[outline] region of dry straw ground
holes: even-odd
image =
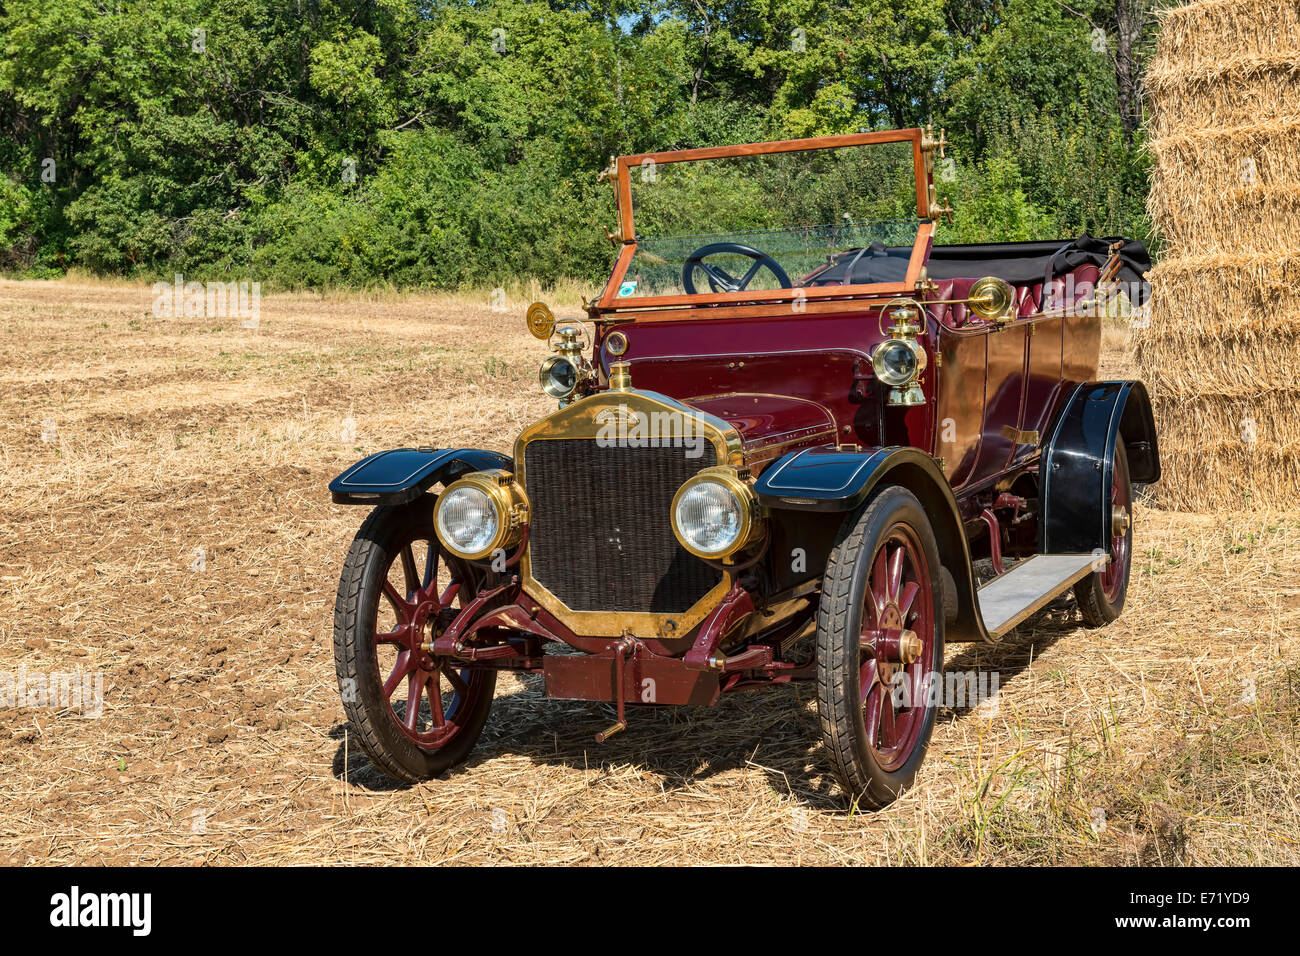
[[[1118,623],[1094,632],[1062,619],[1036,619],[996,649],[953,648],[949,667],[997,669],[1002,684],[997,716],[944,711],[919,786],[882,814],[847,813],[825,768],[809,688],[736,697],[711,710],[634,711],[631,730],[600,746],[591,737],[611,720],[603,705],[545,700],[538,679],[503,679],[490,723],[471,763],[442,780],[401,788],[380,777],[350,743],[336,692],[329,634],[338,563],[363,513],[329,504],[325,482],[360,453],[395,445],[457,441],[506,449],[515,430],[549,408],[533,383],[541,348],[522,331],[522,300],[500,315],[481,303],[447,298],[265,297],[258,329],[229,319],[155,319],[144,287],[0,282],[0,510],[0,671],[99,670],[107,675],[102,718],[36,708],[0,709],[0,861],[23,863],[773,863],[1300,863],[1300,669],[1300,512],[1291,502],[1261,500],[1217,514],[1181,514],[1139,507],[1130,605]],[[1115,327],[1104,340],[1107,372],[1122,371],[1126,331]],[[356,420],[356,440],[340,441],[346,418]]]
[[[1158,492],[1158,500],[1173,507],[1208,508],[1242,497],[1273,501],[1300,496],[1300,303],[1297,299],[1300,265],[1300,0],[1197,0],[1162,15],[1158,50],[1146,74],[1153,168],[1148,210],[1167,252],[1149,275],[1153,290],[1148,326],[1137,339],[1136,365],[1151,388],[1172,481]]]

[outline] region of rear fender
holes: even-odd
[[[761,503],[771,511],[774,520],[798,522],[796,511],[850,512],[868,500],[876,489],[897,484],[913,492],[929,515],[942,564],[948,573],[945,589],[955,585],[955,595],[945,595],[945,605],[955,596],[956,617],[947,623],[945,639],[954,642],[990,640],[978,607],[977,589],[968,543],[964,533],[956,500],[946,479],[934,459],[915,447],[892,447],[844,450],[826,446],[793,452],[772,463],[759,477],[754,487]]]
[[[1113,477],[1114,455],[1117,439],[1124,442],[1132,480],[1136,485],[1158,482],[1161,472],[1154,419],[1147,391],[1140,380],[1082,383],[1062,406],[1043,452],[1040,469],[1041,518],[1039,524],[1039,551],[1043,553],[1084,553],[1110,550],[1112,512],[1109,494]]]
[[[447,484],[470,472],[511,466],[510,458],[499,453],[476,449],[414,449],[405,448],[379,452],[357,462],[331,481],[329,487],[334,503],[353,505],[399,505],[414,500],[436,483]]]

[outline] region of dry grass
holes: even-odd
[[[633,711],[631,730],[600,746],[591,737],[611,720],[603,705],[546,700],[539,679],[503,678],[489,726],[471,762],[445,779],[410,788],[391,785],[350,745],[335,687],[329,639],[338,565],[363,512],[330,505],[324,483],[363,451],[448,439],[506,449],[517,428],[549,409],[533,381],[542,348],[522,330],[522,300],[504,315],[471,298],[264,296],[258,329],[219,319],[154,319],[145,287],[0,282],[0,372],[6,390],[0,432],[0,671],[96,670],[105,672],[105,712],[99,720],[49,709],[0,709],[0,861],[48,863],[307,863],[429,861],[520,863],[1300,863],[1300,696],[1300,513],[1263,500],[1216,514],[1179,514],[1138,506],[1135,572],[1127,611],[1115,625],[1089,632],[1069,620],[1040,618],[997,648],[952,647],[950,668],[997,668],[1002,683],[997,716],[944,712],[918,787],[885,813],[846,813],[823,761],[809,687],[731,697],[714,709]],[[1123,371],[1124,329],[1105,335],[1107,373]],[[356,420],[356,441],[340,441],[345,418]],[[205,549],[206,570],[191,570],[195,548]]]
[[[1165,12],[1147,83],[1153,165],[1148,211],[1167,248],[1167,256],[1151,273],[1150,324],[1135,340],[1137,371],[1151,389],[1169,481],[1157,491],[1157,500],[1170,507],[1213,508],[1244,495],[1249,502],[1295,500],[1300,489],[1300,305],[1300,77],[1300,5],[1293,0],[1201,0]]]

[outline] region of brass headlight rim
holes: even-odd
[[[889,388],[904,389],[919,381],[926,368],[928,360],[925,350],[918,341],[911,339],[892,337],[884,340],[876,345],[871,354],[872,370],[876,378]],[[896,344],[901,345],[912,353],[916,362],[916,370],[907,378],[899,382],[892,381],[881,373],[880,362],[885,350]]]
[[[503,469],[491,469],[467,474],[447,485],[438,497],[434,510],[434,527],[440,544],[459,559],[470,561],[484,560],[499,550],[512,547],[520,542],[530,514],[527,498],[521,486],[515,481],[512,473]],[[441,537],[440,513],[449,493],[461,487],[473,487],[487,495],[496,515],[497,529],[489,545],[476,553],[463,551]]]
[[[703,469],[683,483],[674,495],[670,507],[670,525],[675,537],[685,550],[697,558],[708,561],[725,561],[731,558],[759,539],[766,530],[761,507],[752,487],[733,466],[719,465]],[[677,520],[677,507],[683,495],[691,488],[705,482],[711,482],[722,486],[735,498],[740,506],[742,524],[735,540],[727,549],[716,552],[706,552],[694,547],[679,528]]]
[[[608,354],[615,357],[621,357],[625,355],[629,347],[629,343],[626,334],[619,330],[614,330],[609,332],[605,339],[605,347]]]
[[[539,367],[538,377],[539,385],[547,396],[558,401],[569,401],[578,390],[582,377],[582,368],[566,356],[561,354],[555,354],[546,358]],[[550,389],[547,384],[550,370],[562,361],[574,369],[574,383],[573,388],[566,392],[561,394]]]

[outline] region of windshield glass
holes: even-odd
[[[677,162],[645,161],[628,169],[637,249],[615,293],[619,299],[658,296],[892,282],[903,281],[919,227],[912,142],[906,141]]]

